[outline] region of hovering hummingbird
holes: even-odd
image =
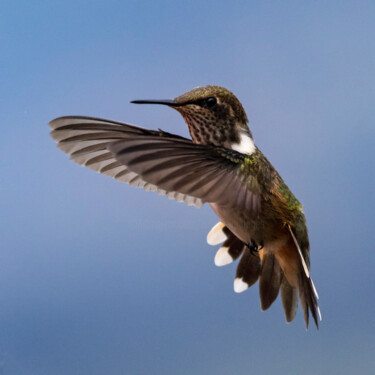
[[[254,143],[243,106],[233,93],[222,87],[210,85],[196,88],[172,100],[136,100],[131,103],[166,105],[178,111],[187,124],[192,140],[160,130],[149,130],[124,123],[91,117],[73,116],[60,117],[50,122],[52,138],[58,142],[58,147],[70,156],[73,161],[99,172],[148,191],[155,191],[177,201],[198,207],[207,202],[221,220],[208,234],[207,240],[210,245],[222,244],[215,257],[215,264],[221,267],[239,258],[233,290],[238,293],[245,291],[259,279],[259,290],[262,311],[268,309],[280,292],[287,323],[294,319],[299,299],[303,310],[305,323],[308,328],[310,311],[317,327],[321,317],[317,301],[318,296],[309,272],[310,265],[308,233],[302,207],[273,166]]]

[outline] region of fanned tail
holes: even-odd
[[[241,256],[236,272],[236,277],[234,281],[234,291],[240,293],[246,290],[259,280],[259,291],[262,310],[267,310],[276,299],[280,290],[282,303],[287,323],[294,319],[297,310],[299,297],[304,316],[306,327],[308,327],[310,312],[318,329],[321,316],[317,301],[318,297],[316,290],[310,275],[308,266],[299,247],[298,243],[290,227],[291,237],[286,243],[274,252],[269,251],[265,248],[254,254],[220,221],[208,234],[207,241],[210,245],[216,245],[223,243],[215,257],[215,265],[220,266],[230,264]]]

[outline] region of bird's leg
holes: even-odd
[[[251,242],[246,244],[246,245],[249,249],[251,254],[254,255],[256,255],[263,247],[264,246],[262,242],[258,245],[254,240],[251,240]]]
[[[249,248],[251,254],[254,255],[258,252],[258,247],[256,243],[252,240],[251,243],[245,245]]]

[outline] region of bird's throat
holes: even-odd
[[[245,154],[252,154],[255,150],[255,146],[250,132],[245,130],[233,122],[233,123],[218,124],[217,122],[211,122],[197,116],[193,116],[188,113],[183,113],[183,116],[187,125],[192,139],[194,143],[218,146],[229,148]]]

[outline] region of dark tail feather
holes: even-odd
[[[225,247],[229,250],[227,250],[228,254],[232,259],[233,261],[239,258],[239,257],[242,253],[245,245],[244,245],[242,241],[237,238],[226,226],[223,230],[223,231],[227,236],[227,240],[223,243],[223,247]]]
[[[283,274],[282,278],[281,287],[281,297],[284,310],[285,314],[286,320],[288,323],[292,321],[295,317],[298,305],[298,296],[297,289],[292,287],[287,280]]]
[[[300,301],[304,316],[306,327],[308,327],[309,321],[309,313],[310,311],[318,329],[318,320],[321,319],[317,299],[317,295],[312,281],[309,275],[306,271],[300,255],[293,242],[291,240],[277,251],[276,258],[280,264],[282,270],[289,286],[285,283],[283,284],[282,291],[284,308],[287,320],[293,316],[296,297],[292,295],[298,289]]]
[[[262,310],[267,310],[275,300],[277,297],[279,292],[281,280],[281,271],[280,266],[275,257],[272,253],[265,252],[262,261],[262,267],[259,284],[259,288],[261,305]]]
[[[304,312],[304,317],[306,328],[308,327],[309,321],[309,310],[310,310],[313,318],[318,330],[319,328],[320,311],[319,309],[315,293],[315,289],[313,285],[312,280],[305,275],[303,271],[302,271],[299,278],[299,292],[301,303],[302,308]]]
[[[237,267],[236,274],[236,278],[234,282],[234,290],[238,293],[242,292],[247,289],[251,286],[258,280],[261,270],[261,263],[260,259],[258,255],[252,255],[247,247],[245,247],[244,252],[241,258]]]

